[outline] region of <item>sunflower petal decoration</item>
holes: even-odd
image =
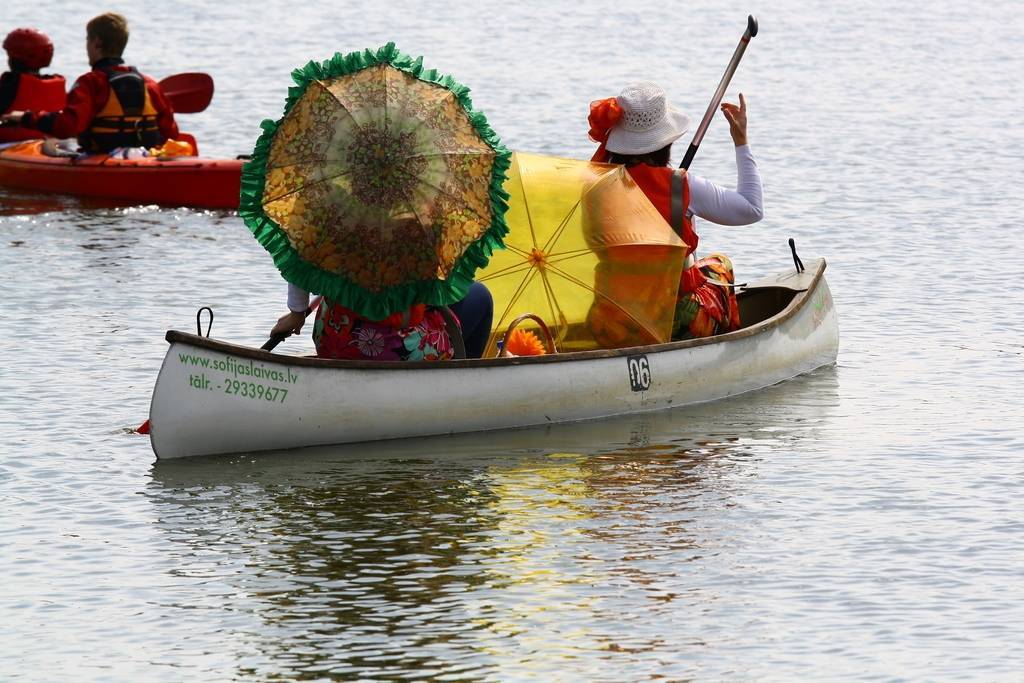
[[[502,249],[508,196],[502,187],[512,157],[481,114],[473,110],[468,88],[398,51],[392,42],[377,50],[335,55],[332,59],[295,70],[282,119],[264,122],[250,162],[243,169],[240,215],[257,240],[265,247],[286,280],[377,321],[417,303],[447,305],[464,297],[477,269],[486,265],[495,249]]]

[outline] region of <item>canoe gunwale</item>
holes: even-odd
[[[807,303],[823,277],[826,264],[825,259],[818,259],[812,278],[806,288],[798,289],[791,301],[778,313],[753,325],[728,333],[711,337],[632,347],[506,358],[460,359],[443,361],[408,361],[404,362],[327,359],[308,356],[278,354],[175,330],[167,330],[165,338],[168,343],[181,343],[196,347],[230,354],[237,357],[294,366],[314,367],[325,369],[368,369],[397,371],[420,370],[450,370],[469,367],[508,366],[579,361],[653,354],[738,340],[762,334],[782,324],[799,313]],[[743,291],[774,288],[787,289],[784,285],[754,284]]]

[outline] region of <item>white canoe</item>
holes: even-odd
[[[151,445],[159,459],[502,429],[660,410],[720,399],[769,386],[835,362],[838,348],[838,324],[831,294],[824,276],[825,260],[819,259],[802,272],[792,271],[748,285],[739,291],[743,329],[715,337],[624,349],[579,352],[530,357],[455,360],[442,362],[376,362],[332,360],[275,354],[176,331],[166,333],[170,346],[155,385],[150,412]]]

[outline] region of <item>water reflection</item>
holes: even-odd
[[[234,215],[234,211],[222,210],[188,209],[181,207],[166,207],[150,204],[140,204],[136,201],[125,199],[93,197],[55,192],[37,192],[12,188],[0,187],[0,216],[38,215],[48,213],[74,214],[80,213],[86,216],[104,210],[128,214],[141,212],[150,213],[187,211],[214,216],[225,216]]]
[[[603,677],[601,660],[615,656],[618,679],[632,666],[638,675],[685,675],[689,650],[708,648],[701,638],[672,633],[683,612],[700,613],[727,599],[714,580],[740,531],[752,523],[742,504],[762,458],[814,446],[808,438],[836,403],[836,374],[831,369],[748,396],[696,408],[604,421],[491,434],[330,447],[238,457],[156,462],[147,491],[158,529],[172,542],[175,564],[169,574],[185,588],[181,607],[222,594],[240,644],[239,676],[302,678],[323,675],[391,678],[442,674],[470,679],[557,677],[565,662],[582,658],[594,681]],[[686,579],[691,572],[702,572],[700,583]]]
[[[118,205],[108,200],[79,197],[54,193],[39,193],[0,188],[0,216],[38,215],[48,213],[73,211],[94,208],[110,208]]]

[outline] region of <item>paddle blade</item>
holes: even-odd
[[[160,88],[176,113],[196,113],[205,110],[211,101],[214,90],[214,85],[212,77],[206,73],[196,72],[190,72],[169,76],[159,82]]]
[[[136,433],[143,434],[150,434],[150,420],[148,419],[136,429]]]

